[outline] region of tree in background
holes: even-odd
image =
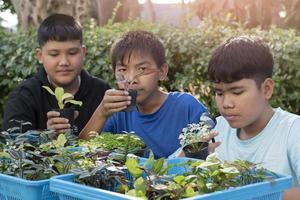
[[[193,6],[196,10],[197,16],[201,19],[208,16],[220,16],[229,15],[232,20],[243,23],[248,27],[253,27],[260,26],[263,28],[267,28],[271,25],[275,25],[281,27],[285,27],[300,28],[300,0],[196,0]]]
[[[55,13],[62,13],[71,15],[77,19],[82,25],[91,18],[95,19],[96,23],[99,25],[105,25],[112,16],[114,8],[118,8],[115,14],[114,20],[118,22],[127,20],[130,18],[135,18],[140,16],[140,8],[137,0],[1,0],[2,4],[0,9],[3,10],[9,9],[17,14],[19,23],[21,30],[27,30],[31,26],[37,27],[41,22],[45,18],[49,15]]]

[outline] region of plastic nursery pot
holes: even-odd
[[[128,112],[133,111],[133,110],[136,105],[137,90],[131,89],[128,90],[129,96],[131,96],[131,101],[130,105],[125,109],[121,111]]]
[[[145,147],[136,151],[132,152],[134,155],[141,157],[149,157],[149,153],[150,151],[149,147],[145,146]]]
[[[52,110],[60,113],[60,117],[67,118],[69,120],[69,124],[70,124],[72,128],[74,124],[74,113],[75,109],[72,107],[65,107],[67,108],[59,109],[54,109]]]
[[[188,145],[182,148],[184,152],[186,157],[192,158],[205,160],[208,155],[209,155],[208,150],[208,142],[199,142],[195,143]],[[197,149],[195,152],[195,147],[197,147]]]

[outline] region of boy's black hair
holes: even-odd
[[[165,54],[165,50],[163,45],[161,41],[153,34],[149,32],[145,31],[131,31],[126,33],[123,36],[113,44],[111,51],[111,56],[112,66],[114,70],[116,66],[119,62],[123,65],[124,60],[127,55],[129,60],[131,55],[133,53],[149,54],[154,60],[157,66],[160,67],[166,62]]]
[[[63,41],[76,40],[80,40],[81,45],[82,43],[82,29],[79,23],[71,16],[63,14],[53,14],[44,19],[43,21],[39,27],[38,30],[38,42],[41,48],[46,42],[47,42],[51,40],[54,41]]]
[[[212,56],[209,62],[208,69],[209,81],[216,83],[221,83],[219,82],[229,83],[240,80],[244,78],[249,78],[255,80],[258,87],[266,78],[272,78],[273,65],[274,61],[273,60],[272,54],[269,48],[263,40],[257,37],[249,36],[240,36],[238,37],[234,37],[229,39],[222,44],[214,51]]]

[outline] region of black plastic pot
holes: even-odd
[[[133,110],[136,105],[137,90],[131,89],[128,90],[129,96],[131,96],[131,104],[125,109],[121,111],[128,112],[133,111]]]
[[[60,113],[60,117],[67,118],[69,120],[69,124],[70,124],[72,128],[74,124],[74,113],[75,109],[72,107],[65,107],[67,108],[59,109],[54,109],[52,110]]]
[[[133,152],[132,153],[137,156],[147,158],[145,157],[149,157],[150,150],[149,147],[145,147],[143,148]]]
[[[183,146],[183,150],[184,152],[186,157],[192,158],[205,160],[208,155],[209,155],[208,148],[208,142],[199,142],[195,144],[194,143],[193,146],[197,146],[198,147],[197,151],[192,151],[195,149],[191,148],[192,145],[188,145],[184,147]]]

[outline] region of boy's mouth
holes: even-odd
[[[239,115],[224,114],[226,115],[222,115],[224,116],[226,120],[230,121],[234,121],[237,120],[238,116]]]
[[[72,72],[72,70],[70,69],[61,69],[57,70],[57,72]]]
[[[61,74],[63,75],[72,73],[72,70],[59,70],[57,71],[56,72],[56,73]]]

